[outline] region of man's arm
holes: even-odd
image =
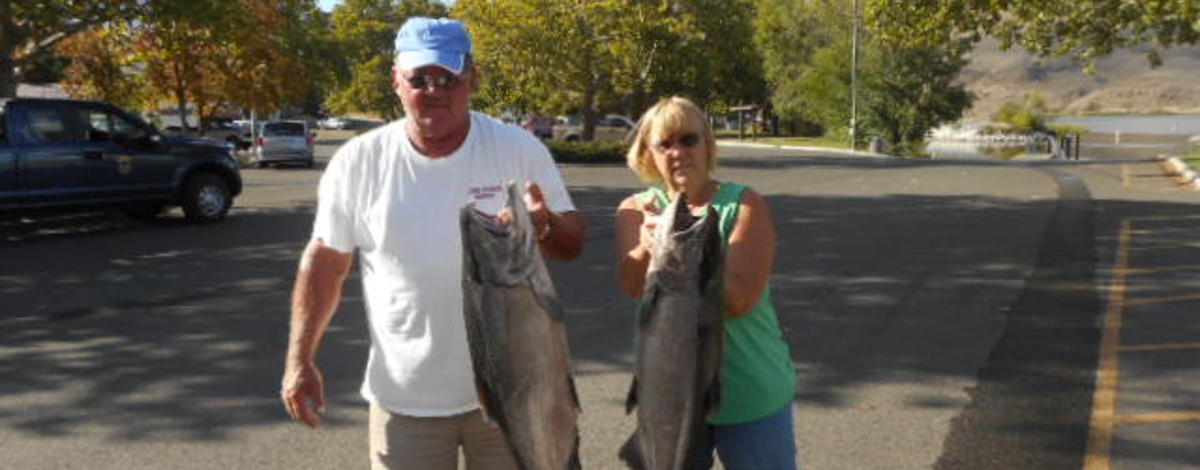
[[[281,388],[281,397],[290,416],[314,428],[320,425],[319,413],[324,410],[324,388],[322,376],[315,363],[315,357],[321,340],[340,301],[343,285],[354,258],[353,253],[343,253],[325,246],[319,238],[313,238],[305,248],[297,274],[293,292],[289,342]]]

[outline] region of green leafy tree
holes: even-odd
[[[392,119],[402,115],[402,108],[392,85],[390,72],[394,58],[394,39],[399,27],[411,16],[445,17],[448,12],[443,4],[430,0],[405,0],[397,2],[389,0],[348,0],[334,8],[332,19],[333,35],[337,43],[331,48],[337,50],[343,61],[331,79],[333,90],[326,100],[326,107],[336,113],[364,113]]]
[[[962,56],[951,51],[930,47],[914,47],[891,43],[874,43],[868,54],[868,68],[863,75],[864,88],[863,127],[868,132],[882,136],[892,147],[894,154],[920,155],[923,151],[924,141],[928,132],[942,123],[956,121],[971,104],[972,98],[961,83],[954,83],[965,62]]]
[[[1050,131],[1047,122],[1047,108],[1041,95],[1034,93],[1025,94],[1020,103],[1012,101],[1006,101],[1001,106],[991,117],[992,121],[1006,125],[1011,130],[1022,133]]]
[[[775,110],[791,122],[819,124],[829,136],[848,136],[851,118],[853,6],[851,0],[813,0],[797,2],[786,0],[760,0],[756,44],[762,55]],[[970,96],[954,80],[965,63],[957,49],[907,44],[879,36],[868,27],[861,30],[859,41],[858,136],[875,135],[882,137],[900,153],[917,153],[928,130],[942,122],[957,119],[970,104]]]
[[[717,108],[763,96],[763,76],[751,40],[753,5],[746,0],[597,0],[458,0],[453,7],[455,15],[466,20],[476,39],[478,61],[489,77],[479,100],[494,111],[507,109],[559,113],[579,113],[583,122],[583,139],[591,139],[600,113],[613,110],[635,115],[663,95],[684,93],[703,105]]]
[[[141,5],[145,2],[137,0],[99,0],[85,1],[63,0],[47,0],[43,1],[0,1],[0,97],[15,97],[17,84],[28,67],[49,55],[60,42],[108,22],[117,21],[129,21],[142,15]]]
[[[637,11],[623,11],[626,3],[619,0],[459,0],[454,7],[454,14],[466,21],[475,39],[476,57],[489,82],[480,98],[494,112],[504,108],[558,112],[577,110],[582,116],[585,140],[591,140],[598,110],[615,107],[618,95],[614,81],[618,70],[616,52],[623,47],[647,52],[655,47],[647,44],[618,44],[622,37],[617,26],[626,18],[647,18],[646,13]],[[644,59],[655,61],[655,53],[649,51]],[[494,87],[490,80],[498,80]]]
[[[1040,56],[1061,55],[1072,56],[1087,62],[1108,54],[1118,47],[1148,43],[1156,46],[1147,53],[1151,63],[1157,65],[1160,61],[1157,50],[1179,44],[1195,44],[1200,37],[1200,5],[1194,0],[1145,0],[1141,1],[1077,0],[1068,1],[1014,0],[982,2],[977,0],[945,0],[933,2],[899,2],[883,0],[867,0],[868,21],[890,40],[937,46],[952,46],[964,50],[985,35],[996,37],[1005,48],[1017,45]]]
[[[849,120],[850,13],[847,2],[826,0],[759,0],[754,25],[754,44],[760,55],[769,95],[775,111],[789,128],[810,127],[811,123],[832,131],[847,127]]]

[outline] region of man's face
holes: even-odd
[[[447,70],[435,65],[431,65],[412,70],[393,70],[394,86],[413,129],[424,139],[441,140],[460,132],[465,132],[469,127],[469,116],[470,98],[473,93],[475,76],[473,68],[469,68],[457,76]]]

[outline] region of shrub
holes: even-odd
[[[601,142],[597,141],[583,142],[545,141],[555,161],[559,163],[613,163],[620,164],[625,162],[625,156],[629,145],[619,142]]]

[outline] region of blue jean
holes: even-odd
[[[795,470],[797,466],[792,409],[792,402],[774,414],[754,421],[733,425],[708,425],[706,433],[699,443],[697,449],[700,454],[695,468],[705,470],[712,468],[714,447],[722,463],[727,470]]]

